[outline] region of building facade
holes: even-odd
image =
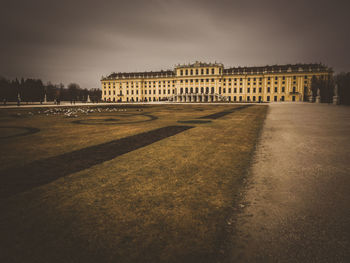
[[[248,67],[224,68],[223,64],[219,63],[206,63],[196,62],[196,63],[184,65],[178,65],[172,70],[152,72],[113,73],[108,76],[101,79],[102,91],[102,100],[114,102],[147,102],[162,101],[185,102],[213,102],[217,101],[242,102],[305,101],[311,94],[311,83],[312,77],[323,78],[327,78],[332,77],[333,71],[324,65],[320,64],[309,64],[279,65],[259,67]]]

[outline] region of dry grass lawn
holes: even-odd
[[[226,219],[231,213],[251,159],[267,110],[267,106],[251,106],[205,123],[191,123],[185,122],[235,107],[231,105],[161,105],[137,107],[121,107],[127,111],[106,111],[81,114],[76,118],[66,118],[62,115],[42,115],[42,109],[31,110],[34,115],[29,114],[29,109],[0,110],[0,154],[1,170],[8,169],[17,165],[31,162],[163,127],[173,125],[187,125],[195,127],[178,134],[61,178],[52,182],[0,200],[0,262],[215,262],[225,240]],[[20,132],[17,126],[39,128],[40,132],[24,136],[8,137]],[[75,124],[74,120],[81,120],[83,124]],[[155,117],[152,121],[145,114]]]

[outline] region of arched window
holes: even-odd
[[[193,93],[193,88],[191,86],[190,91],[190,93]]]
[[[208,95],[209,91],[209,87],[206,87],[206,92]]]
[[[215,90],[213,86],[211,89],[211,93],[214,94],[214,90]]]
[[[203,87],[201,87],[201,93],[205,92],[204,91]]]

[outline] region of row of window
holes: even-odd
[[[263,100],[262,96],[251,96],[253,97],[247,96],[245,101],[250,102],[259,102],[263,101]],[[275,96],[274,96],[271,98],[270,96],[266,96],[266,101],[269,102],[272,100],[275,102],[280,101],[285,101],[285,96],[279,96],[281,97]],[[143,99],[143,101],[147,102],[147,101],[151,102],[152,101],[160,101],[168,99],[165,97],[146,97]],[[234,96],[232,101],[236,101],[243,102],[243,97],[241,96]],[[134,100],[134,98],[126,98],[126,101],[129,102],[137,102],[139,101],[139,98],[137,96]],[[115,102],[116,101],[115,98],[109,98],[104,100],[106,101],[106,100]],[[292,96],[292,101],[294,101],[296,100],[296,96]],[[231,101],[231,97],[229,95],[228,100]],[[120,98],[119,101],[122,101]],[[140,100],[141,101],[142,101],[142,99]]]
[[[193,83],[193,82],[192,78],[191,80],[185,80],[185,83]],[[258,84],[255,82],[253,82],[252,86],[256,86]],[[270,80],[268,83],[267,81],[267,85],[271,85],[271,84]],[[252,84],[249,82],[248,81],[247,86],[249,86]],[[232,83],[227,83],[227,86],[231,85],[232,86]],[[285,85],[285,81],[282,81],[282,85]],[[243,84],[244,83],[240,82],[240,86],[243,86]],[[294,82],[292,84],[296,85],[296,81],[292,81]],[[304,80],[304,84],[306,84],[309,82],[305,81]],[[236,86],[237,86],[237,85],[236,81],[233,85]],[[278,82],[274,82],[275,85],[278,85]],[[226,86],[226,84],[224,81],[223,86]],[[206,79],[206,82],[209,82],[209,79]],[[259,82],[259,85],[262,85],[262,82]],[[194,82],[198,83],[198,79]],[[202,82],[204,83],[204,81],[202,78],[201,81]],[[183,83],[183,80],[181,80],[180,83]],[[214,82],[214,80],[211,81]]]
[[[229,95],[228,100],[231,101],[231,99],[234,101],[244,102],[242,101],[251,102],[262,102],[263,100],[262,96],[247,96],[245,101],[243,97],[244,96],[233,96],[233,98],[232,99]],[[270,102],[272,98],[274,102],[281,101],[285,101],[285,97],[284,95],[279,97],[277,96],[269,97],[271,96],[266,96],[266,101]],[[296,97],[297,96],[292,96],[292,101],[295,101]],[[205,99],[206,101],[206,98]]]
[[[147,98],[146,96],[143,100],[141,98],[140,101],[138,97],[134,98],[136,99],[132,98],[126,98],[126,102],[136,102],[141,101],[146,102],[151,101],[149,102],[154,101],[164,101],[168,99],[165,97],[153,97],[153,101],[151,96]],[[103,100],[113,102],[119,101],[117,102],[122,102],[122,99],[121,98],[117,100],[114,98],[106,98]]]
[[[252,97],[248,96],[247,95],[246,101],[250,102],[250,101],[254,102],[258,101],[260,102],[262,101],[262,97],[260,95],[259,97],[253,96]],[[238,99],[235,95],[233,98],[233,101],[237,101],[237,98],[239,101],[243,101],[243,100],[242,96],[239,96]],[[278,100],[278,96],[273,96],[273,101],[277,102]],[[285,101],[285,96],[281,96],[279,99],[279,101]],[[267,101],[269,102],[271,100],[269,95],[268,97],[267,95],[266,100]],[[292,100],[295,101],[295,96],[292,96]],[[229,102],[231,98],[229,96]]]
[[[158,86],[161,87],[170,87],[171,85],[162,85],[164,86],[160,85]],[[136,88],[140,87],[137,85],[135,86],[131,86],[130,88]],[[113,87],[109,86],[107,87],[110,88],[114,88],[115,90],[116,86],[114,84]],[[122,85],[120,85],[119,88],[122,88]],[[153,86],[154,87],[156,87],[155,83]],[[147,85],[144,86],[146,89],[147,87]],[[129,87],[130,86],[126,86],[126,88],[129,88]],[[174,86],[175,88],[175,85],[172,85],[173,88]],[[105,85],[104,88],[107,88]],[[151,87],[151,85],[148,86],[149,87]]]
[[[215,89],[213,86],[211,89],[208,87],[204,88],[204,87],[199,88],[180,88],[180,94],[187,93],[199,93],[197,92],[204,93],[204,92],[208,94],[210,89],[213,95],[215,91]],[[262,93],[262,88],[256,89],[258,88],[247,88],[247,93],[256,93],[258,90],[258,93]],[[237,93],[238,90],[240,92],[238,93],[243,93],[243,88],[238,88],[240,89],[235,88],[231,89],[232,88],[228,88],[227,91],[228,93],[232,93],[230,92],[233,91],[233,93]],[[275,87],[274,90],[275,93],[278,93],[278,87]],[[292,90],[293,93],[296,93],[296,87],[293,87]],[[285,87],[282,87],[281,90],[282,93],[286,92],[285,91]],[[270,87],[267,88],[267,93],[270,93],[271,91]],[[222,90],[223,92],[222,93],[226,93],[226,88],[223,88]],[[218,90],[219,95],[220,93],[221,95],[221,88],[218,89]]]
[[[149,83],[147,84],[153,83],[155,84],[156,82],[161,83],[162,81],[144,81],[145,84]],[[170,83],[168,84],[172,83],[170,82],[175,83],[175,80],[170,80],[172,81],[168,80],[170,81],[163,81],[164,84],[166,83]],[[136,84],[141,84],[141,81],[135,82],[135,84],[132,80],[130,83],[131,85]],[[105,83],[107,82],[103,83],[106,84],[111,85],[111,83],[112,82]],[[130,84],[128,83],[130,82],[122,82],[127,84],[126,85]],[[114,81],[112,84],[114,85],[115,83]],[[122,84],[121,82],[120,84]]]
[[[111,91],[108,91],[108,94],[106,90],[104,91],[104,95],[116,95],[116,93],[114,89],[111,93]],[[163,93],[164,95],[169,94],[171,94],[171,90],[165,90],[164,88]],[[136,94],[137,96],[139,93],[137,89],[135,93],[134,90],[131,90],[130,94],[132,95]],[[123,96],[123,94],[121,90],[119,94],[119,96]],[[158,94],[162,94],[162,90],[160,90],[159,89]],[[129,95],[129,90],[127,90],[126,93],[126,95]],[[172,93],[173,94],[175,94],[175,90],[173,88]],[[148,94],[151,94],[152,92],[150,89],[148,92]],[[156,94],[156,90],[153,90],[153,95],[154,94]],[[144,94],[147,94],[147,90],[145,90]],[[140,94],[143,95],[143,91],[142,90]]]
[[[211,68],[211,70],[208,68],[204,69],[204,68],[200,69],[184,69],[186,70],[181,69],[180,71],[180,75],[182,76],[195,75],[199,75],[199,72],[202,75],[204,75],[204,73],[208,75],[210,71],[212,73],[210,74],[215,74],[215,68]],[[222,70],[220,67],[219,69],[219,74],[223,73],[222,72]]]
[[[171,94],[171,90],[165,90],[164,88],[163,92],[164,96],[166,94]],[[162,90],[159,90],[158,94],[162,94]],[[172,93],[175,94],[175,90],[173,88]],[[148,92],[150,94],[152,94],[152,92],[150,89]],[[153,90],[153,94],[156,94],[156,90]],[[145,94],[147,94],[147,89],[146,91],[145,89]]]

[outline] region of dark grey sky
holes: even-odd
[[[1,0],[0,11],[0,75],[11,78],[24,76],[38,78],[55,83],[65,83],[76,82],[85,88],[99,87],[100,77],[115,72],[172,69],[175,64],[193,62],[197,60],[205,62],[222,62],[226,66],[247,66],[273,64],[322,62],[338,71],[350,71],[349,1],[299,0],[278,1],[262,0],[251,1],[247,0],[186,0],[103,1],[83,0],[22,0]]]

